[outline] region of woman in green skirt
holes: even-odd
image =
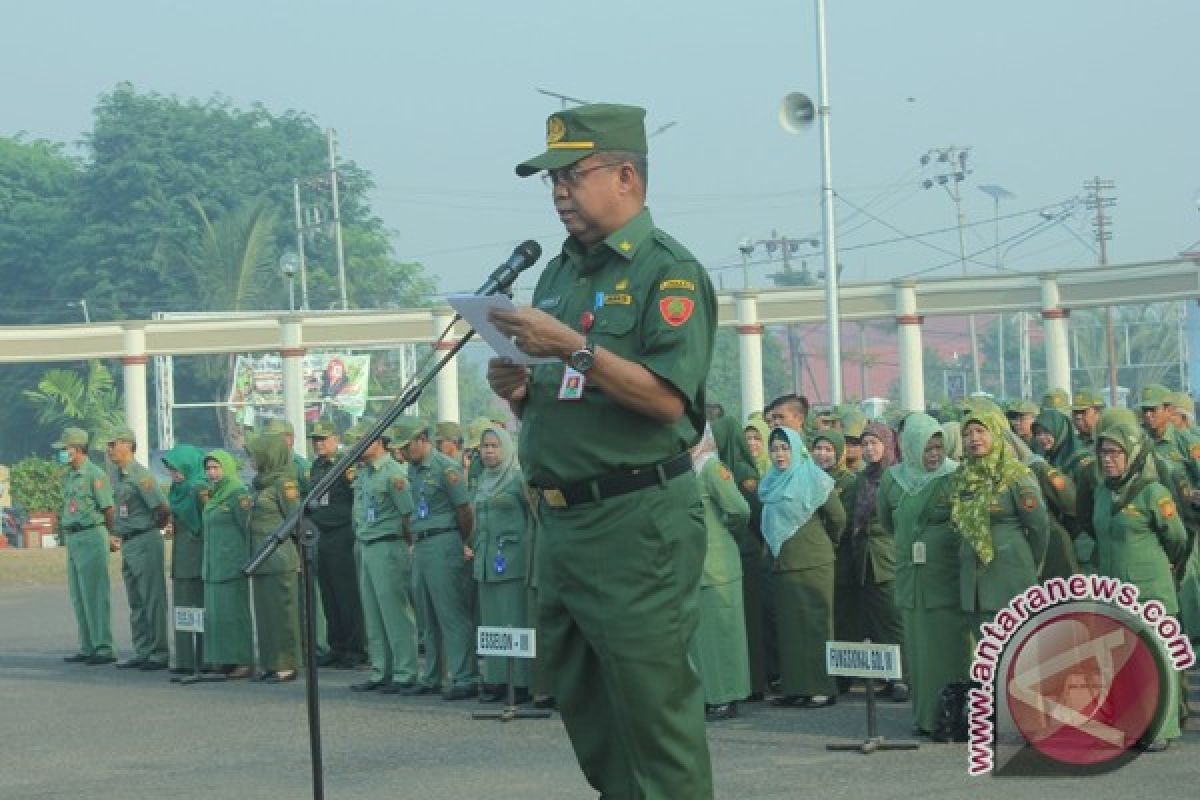
[[[825,644],[833,635],[834,550],[846,524],[846,514],[834,488],[834,481],[813,462],[800,434],[784,427],[773,430],[768,443],[773,466],[760,484],[759,493],[763,503],[762,531],[774,560],[772,577],[776,606],[777,634],[783,695],[773,701],[775,705],[810,708],[829,706],[836,702],[836,688],[825,668]]]
[[[901,461],[884,473],[877,494],[877,521],[884,533],[894,536],[896,563],[894,601],[901,614],[915,731],[928,736],[936,727],[941,692],[945,685],[967,680],[970,667],[972,643],[969,619],[960,606],[959,575],[959,549],[961,540],[950,522],[950,485],[957,463],[945,457],[942,431],[937,421],[925,413],[914,413],[906,417],[900,441]]]
[[[231,679],[243,679],[252,675],[253,641],[248,582],[241,569],[250,555],[248,522],[251,506],[250,495],[238,477],[236,460],[224,450],[213,450],[204,459],[204,469],[210,486],[205,492],[203,508],[203,566],[205,621],[205,655],[209,663],[220,668]]]
[[[174,607],[204,607],[204,583],[202,577],[203,548],[201,512],[202,492],[206,490],[202,450],[190,445],[179,444],[161,457],[172,481],[168,496],[172,514],[172,553],[170,573],[172,580],[172,601]],[[175,665],[171,672],[179,674],[197,671],[207,663],[201,638],[194,638],[192,633],[176,631],[175,636]]]

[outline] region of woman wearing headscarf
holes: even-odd
[[[277,683],[295,680],[299,642],[298,582],[299,554],[293,542],[284,542],[265,562],[253,579],[253,598],[263,682]],[[252,483],[254,494],[249,524],[252,549],[257,550],[275,531],[300,502],[300,490],[294,474],[291,452],[282,434],[262,434],[247,445],[247,452],[253,462],[256,473]]]
[[[715,421],[692,451],[693,468],[697,475],[704,509],[707,545],[701,583],[698,627],[689,649],[692,661],[698,666],[705,694],[706,718],[711,721],[733,718],[737,715],[737,702],[751,693],[748,652],[745,646],[746,630],[743,607],[742,570],[738,541],[750,518],[750,508],[737,483],[737,477],[721,460],[713,430],[725,417]],[[735,439],[742,440],[735,422],[730,429]]]
[[[1087,450],[1078,440],[1074,425],[1066,415],[1055,409],[1043,409],[1035,418],[1032,426],[1035,451],[1054,467],[1064,474],[1070,474],[1080,459],[1087,455]]]
[[[173,540],[171,565],[172,599],[174,607],[204,607],[204,584],[202,579],[203,541],[201,511],[206,484],[204,480],[202,451],[190,445],[182,444],[171,449],[161,458],[172,480],[168,496],[172,517]],[[175,635],[175,666],[171,671],[177,674],[198,671],[205,663],[202,639],[191,634],[177,631]]]
[[[207,496],[203,508],[203,567],[205,622],[205,654],[208,662],[222,669],[231,680],[251,677],[254,658],[248,580],[241,570],[251,553],[248,523],[252,505],[251,497],[239,478],[237,463],[225,450],[214,450],[205,457],[203,463],[208,482]]]
[[[1004,433],[1019,462],[1028,467],[1035,477],[1047,507],[1047,549],[1038,578],[1042,581],[1055,577],[1067,577],[1080,572],[1080,565],[1076,555],[1073,536],[1078,529],[1076,485],[1070,474],[1059,470],[1044,457],[1034,453],[1019,435],[1010,429]],[[1035,426],[1035,441],[1039,436]],[[1062,416],[1058,411],[1049,412]]]
[[[859,594],[854,576],[853,558],[850,536],[842,535],[835,549],[834,631],[837,641],[860,641],[862,637],[860,619]],[[838,430],[828,428],[815,432],[810,442],[813,461],[835,481],[834,490],[848,515],[853,507],[846,500],[855,482],[855,476],[845,465],[845,450],[844,435]],[[836,678],[835,683],[840,693],[848,691],[853,681],[847,678]]]
[[[907,415],[901,439],[902,459],[884,472],[876,498],[877,521],[883,533],[894,536],[896,563],[894,601],[901,614],[905,654],[915,730],[927,735],[936,728],[941,691],[946,685],[966,680],[970,668],[972,644],[970,623],[960,606],[959,575],[959,549],[961,541],[951,524],[951,481],[958,464],[946,458],[942,430],[937,421],[923,412]]]
[[[963,610],[972,615],[973,629],[1003,608],[1016,596],[1036,583],[1047,550],[1048,524],[1046,506],[1036,479],[1028,467],[1021,464],[1006,438],[1007,422],[997,410],[985,407],[969,408],[963,419],[964,460],[955,474],[952,489],[952,520],[962,539],[960,551],[960,590]]]
[[[825,669],[825,644],[833,634],[834,549],[846,525],[846,512],[834,488],[834,482],[811,458],[800,434],[785,427],[773,430],[768,441],[773,466],[760,483],[759,492],[763,504],[762,531],[774,560],[773,579],[782,688],[783,695],[775,699],[775,705],[814,708],[835,704],[837,688]]]
[[[1184,558],[1188,537],[1177,506],[1169,489],[1159,481],[1158,471],[1149,452],[1152,446],[1131,413],[1105,427],[1097,434],[1097,450],[1102,484],[1095,488],[1092,521],[1095,534],[1098,572],[1138,587],[1140,602],[1158,601],[1169,614],[1175,615],[1180,611],[1172,568]],[[1180,680],[1168,681],[1168,700],[1163,721],[1149,749],[1154,752],[1166,749],[1170,740],[1181,736],[1178,710]]]
[[[755,466],[760,476],[765,475],[770,468],[771,462],[767,449],[767,443],[770,432],[770,427],[760,416],[748,420],[743,430]]]
[[[845,629],[836,633],[839,641],[859,641],[866,637],[877,643],[901,645],[903,640],[901,624],[894,597],[896,556],[894,534],[879,523],[877,507],[879,487],[887,470],[895,464],[895,435],[885,424],[874,422],[867,425],[862,435],[864,466],[843,498],[849,516],[848,533],[839,549],[839,578],[844,576],[845,584],[839,586],[835,607],[835,620],[845,619]],[[897,703],[909,699],[909,690],[905,679],[890,682],[886,690]],[[853,616],[842,614],[843,601]],[[842,566],[843,553],[848,563]],[[907,678],[907,668],[901,672]]]
[[[473,497],[476,523],[471,547],[473,551],[472,570],[478,590],[478,602],[483,626],[528,628],[528,598],[526,583],[531,528],[533,520],[513,439],[505,429],[492,425],[480,435],[479,460],[482,466]],[[508,687],[507,659],[487,656],[484,663],[485,692],[480,700],[498,702],[506,699]],[[516,702],[523,703],[530,701],[530,665],[526,659],[517,659],[513,665],[512,677]]]

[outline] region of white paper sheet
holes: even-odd
[[[483,296],[471,294],[453,294],[447,296],[446,300],[494,351],[497,356],[510,359],[514,364],[526,366],[547,363],[560,363],[559,359],[552,357],[535,357],[526,354],[516,347],[511,338],[499,331],[488,319],[488,314],[492,309],[515,310],[516,306],[508,296],[500,294]]]

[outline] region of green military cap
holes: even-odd
[[[1031,414],[1036,416],[1041,410],[1038,405],[1030,400],[1025,400],[1017,399],[1009,402],[1005,409],[1006,415],[1018,415]]]
[[[1065,412],[1069,411],[1071,404],[1071,399],[1069,394],[1064,389],[1056,388],[1046,392],[1042,397],[1041,403],[1041,407],[1045,409],[1053,409]]]
[[[1141,388],[1139,406],[1144,408],[1160,406],[1169,403],[1169,397],[1171,393],[1166,387],[1160,384],[1149,384]]]
[[[485,431],[496,427],[495,423],[487,417],[479,417],[474,419],[469,423],[467,428],[464,442],[464,446],[469,449],[479,448],[482,436]]]
[[[333,422],[326,420],[316,420],[313,424],[308,435],[309,439],[323,439],[332,436],[336,436],[337,432]]]
[[[121,441],[136,442],[136,436],[132,428],[126,425],[118,425],[110,428],[107,434],[109,442]]]
[[[1133,428],[1138,428],[1136,416],[1131,409],[1119,407],[1111,407],[1105,409],[1101,414],[1096,427],[1096,432],[1098,436],[1111,428],[1122,426]]]
[[[1171,392],[1168,396],[1167,402],[1174,407],[1190,414],[1194,414],[1194,403],[1190,395],[1185,392]]]
[[[842,407],[840,414],[843,435],[847,438],[861,438],[867,424],[867,419],[865,413],[856,406],[851,405]]]
[[[548,117],[546,125],[546,151],[516,166],[517,176],[526,177],[543,170],[552,170],[564,168],[598,152],[611,151],[631,152],[644,155],[648,152],[644,123],[645,110],[636,106],[597,103],[562,110]]]
[[[57,441],[53,443],[52,447],[57,450],[65,449],[68,446],[78,446],[86,448],[89,438],[87,432],[82,429],[74,427],[66,427]]]
[[[351,428],[347,430],[343,436],[343,442],[347,445],[353,445],[366,436],[374,429],[378,422],[373,418],[364,416],[357,421]]]
[[[1084,411],[1090,408],[1103,408],[1105,404],[1103,399],[1099,392],[1091,388],[1078,391],[1074,394],[1071,405],[1072,411]]]
[[[271,418],[268,422],[263,433],[270,434],[289,434],[294,435],[294,428],[291,422],[283,418]]]
[[[443,421],[436,424],[435,429],[435,438],[438,440],[446,440],[459,441],[463,439],[463,431],[462,427],[458,422],[452,421]]]
[[[840,420],[838,412],[833,408],[822,408],[817,410],[812,416],[816,419],[825,419]]]
[[[412,417],[401,417],[391,429],[394,435],[390,436],[392,447],[402,447],[408,445],[417,435],[428,432],[428,424],[420,419]]]

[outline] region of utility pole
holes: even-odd
[[[302,214],[300,202],[300,183],[298,179],[293,180],[293,191],[297,253],[299,257],[299,266],[301,282],[301,307],[305,312],[310,308],[308,295],[306,259],[304,242],[305,228],[302,218]]]
[[[1115,205],[1116,199],[1102,196],[1104,191],[1115,189],[1115,182],[1109,179],[1103,179],[1097,176],[1084,184],[1085,191],[1089,193],[1086,201],[1087,207],[1095,212],[1093,223],[1096,238],[1099,248],[1099,262],[1101,266],[1107,266],[1107,241],[1111,239],[1111,217],[1105,214],[1105,210]],[[1106,346],[1108,363],[1109,397],[1109,407],[1116,407],[1118,400],[1118,378],[1114,326],[1111,306],[1105,306],[1104,313]]]
[[[327,132],[328,149],[330,166],[329,177],[331,187],[333,222],[337,263],[337,273],[340,301],[342,310],[348,310],[348,303],[345,270],[345,264],[340,212],[338,177],[336,158],[335,132],[331,127]]]
[[[981,191],[987,194],[993,199],[994,211],[994,235],[995,267],[998,273],[1002,267],[1002,256],[999,245],[999,208],[1000,200],[1014,197],[1013,193],[1003,187],[996,184],[985,184],[978,187]],[[1003,399],[1007,399],[1006,362],[1005,342],[1006,320],[1002,310],[998,315],[998,355],[1000,383],[998,396]]]
[[[746,259],[756,246],[762,246],[771,257],[778,251],[782,254],[783,271],[769,276],[777,287],[805,287],[814,285],[815,281],[804,260],[800,271],[793,271],[790,260],[793,255],[798,254],[801,243],[806,243],[813,247],[819,246],[819,242],[814,238],[799,239],[782,236],[772,229],[770,238],[752,242],[744,240],[739,247]],[[804,357],[799,348],[799,336],[794,323],[788,323],[786,327],[793,380],[793,391],[802,395],[802,373],[804,369]]]

